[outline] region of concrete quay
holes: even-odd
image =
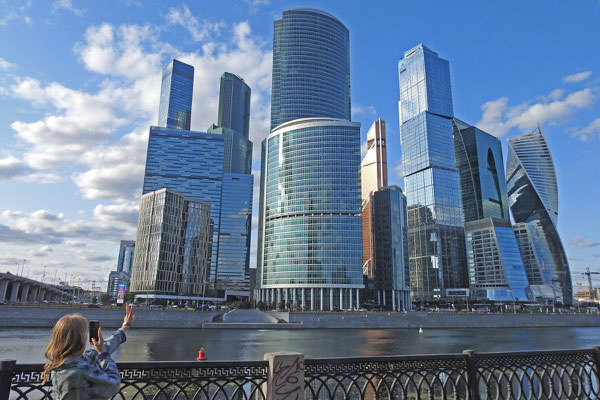
[[[268,312],[257,316],[258,310],[235,310],[229,313],[176,310],[156,310],[136,309],[136,319],[134,324],[137,329],[152,328],[213,329],[319,329],[323,328],[354,329],[445,329],[470,327],[475,328],[530,328],[559,327],[600,327],[600,316],[583,314],[431,314],[424,312],[394,313],[347,312],[343,313],[308,313]],[[32,307],[0,306],[0,328],[51,328],[59,318],[66,314],[79,313],[89,319],[96,319],[101,321],[102,326],[109,328],[118,328],[122,322],[124,310],[115,309]]]

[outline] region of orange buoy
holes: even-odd
[[[199,351],[197,359],[199,361],[205,360],[206,359],[205,355],[205,351],[203,347],[199,350]]]

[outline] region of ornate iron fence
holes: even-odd
[[[308,359],[304,361],[304,399],[446,399],[450,400],[569,399],[600,399],[600,346],[589,350],[498,353],[476,353],[467,350],[462,354],[348,358],[320,359]],[[274,400],[267,391],[269,379],[269,365],[266,361],[244,362],[173,362],[119,363],[122,380],[121,391],[113,399],[185,399]],[[19,364],[0,362],[0,399],[52,399],[51,385],[41,385],[42,364]]]

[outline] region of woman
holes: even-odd
[[[116,350],[120,344],[126,341],[125,331],[131,326],[134,318],[132,312],[134,307],[126,304],[126,314],[121,328],[115,332],[104,342],[100,328],[98,330],[98,340],[91,338],[95,350],[85,350],[88,334],[88,320],[79,314],[72,314],[64,316],[56,323],[52,333],[52,338],[45,351],[45,355],[49,362],[45,364],[43,375],[44,383],[50,377],[53,388],[53,397],[58,400],[108,399],[120,391],[120,376],[115,363],[109,355]]]

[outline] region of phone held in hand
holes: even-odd
[[[98,320],[90,320],[89,323],[89,342],[92,343],[92,339],[94,339],[98,342],[98,331],[100,327],[100,324]]]

